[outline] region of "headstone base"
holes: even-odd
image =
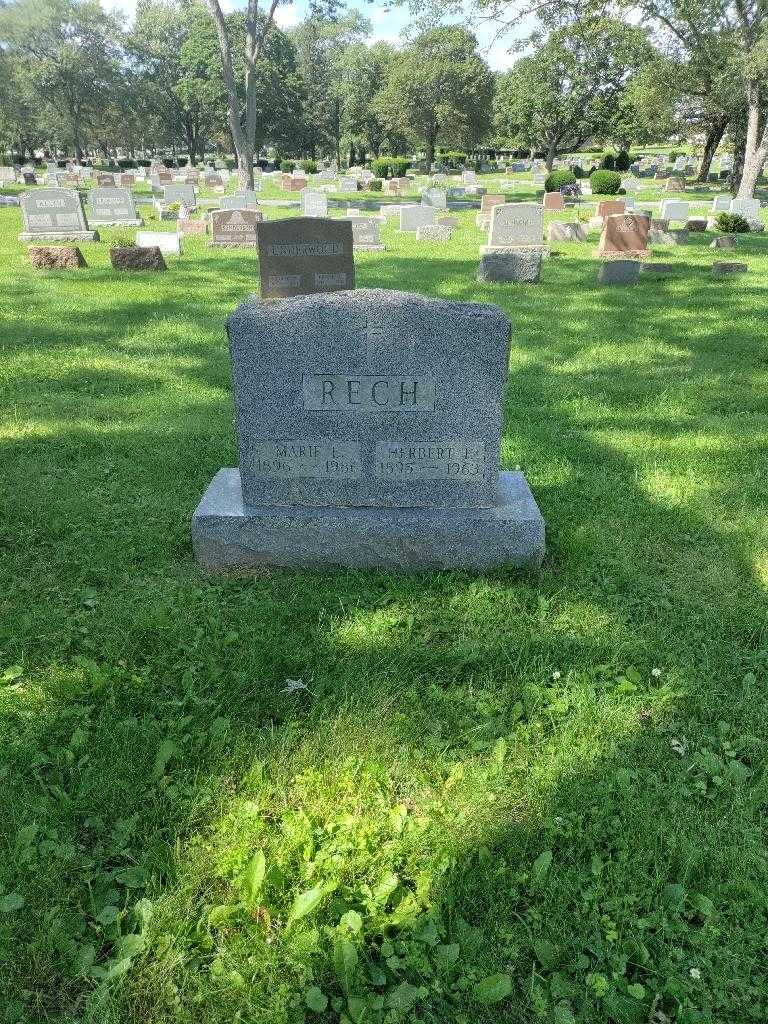
[[[497,505],[489,508],[434,508],[243,506],[239,469],[221,469],[213,479],[192,517],[192,541],[198,565],[211,572],[247,572],[270,566],[299,567],[330,566],[424,570],[458,568],[480,570],[506,565],[533,569],[541,564],[545,551],[545,523],[522,472],[500,472]]]
[[[142,219],[140,218],[121,220],[95,220],[89,217],[89,222],[94,226],[99,228],[104,227],[141,227],[144,223]]]
[[[550,254],[550,250],[547,245],[513,246],[502,246],[482,245],[479,250],[480,256],[492,255],[499,254],[503,255],[516,254],[537,254],[546,259]]]
[[[66,241],[89,242],[100,241],[98,231],[72,231],[70,232],[23,232],[19,234],[18,241],[22,242],[53,241]]]
[[[535,284],[539,282],[542,262],[542,252],[532,250],[512,251],[499,252],[498,250],[481,256],[477,276],[477,280],[482,283],[524,283]]]
[[[376,244],[354,243],[353,246],[353,251],[367,251],[378,252],[385,251],[385,244]]]

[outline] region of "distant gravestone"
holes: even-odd
[[[530,249],[509,249],[481,253],[477,279],[480,283],[522,283],[535,284],[539,282],[542,259],[541,251]]]
[[[604,200],[597,203],[597,216],[604,218],[611,215],[624,213],[626,209],[626,204],[624,200]]]
[[[88,228],[79,193],[75,189],[55,188],[44,188],[31,193],[25,193],[20,197],[24,231],[19,236],[19,241],[91,241],[98,240],[98,234]]]
[[[578,223],[568,223],[560,221],[552,221],[548,227],[548,241],[553,241],[582,242],[586,241],[586,233],[582,224]]]
[[[259,205],[255,190],[243,190],[227,196],[223,196],[219,201],[219,207],[222,209],[257,209]]]
[[[419,226],[416,231],[416,241],[448,242],[452,239],[453,230],[449,225],[434,224]]]
[[[380,239],[380,221],[371,217],[361,217],[348,218],[352,226],[354,250],[383,251],[384,247]]]
[[[114,175],[110,173],[97,173],[95,177],[96,185],[100,187],[111,187],[115,185]]]
[[[439,209],[443,209],[447,208],[447,197],[446,193],[443,189],[433,188],[425,190],[422,194],[421,201],[422,205]]]
[[[328,200],[326,194],[310,189],[305,189],[301,194],[301,209],[304,216],[315,217],[328,217]]]
[[[671,200],[664,200],[661,205],[660,213],[660,217],[669,221],[679,221],[686,222],[690,214],[690,205],[687,201]]]
[[[136,235],[136,245],[143,248],[158,248],[163,255],[180,255],[180,239],[177,233],[146,231],[139,231]]]
[[[436,224],[437,208],[426,206],[407,205],[400,208],[400,216],[399,231],[416,231],[418,227],[427,224]]]
[[[723,195],[721,196],[717,196],[712,200],[711,211],[712,215],[722,212],[730,212],[730,205],[732,201],[731,197],[727,195]]]
[[[262,298],[287,297],[322,292],[353,289],[355,284],[352,229],[350,221],[300,217],[261,222],[258,234],[258,244]]]
[[[537,203],[514,203],[495,206],[492,211],[490,231],[488,244],[480,249],[481,255],[492,253],[503,249],[525,247],[543,251],[545,247],[543,241],[543,207]]]
[[[500,438],[509,353],[510,322],[497,306],[453,302],[390,291],[360,291],[240,305],[227,323],[232,359],[239,469],[222,469],[214,478],[191,520],[196,559],[209,570],[255,569],[263,565],[333,565],[425,569],[456,567],[479,569],[501,564],[539,565],[544,552],[544,522],[521,473],[499,473]]]
[[[162,203],[166,206],[172,203],[178,203],[186,208],[187,210],[194,211],[197,205],[196,192],[194,185],[186,183],[178,183],[164,185]]]
[[[758,220],[760,213],[760,203],[758,199],[751,199],[732,199],[730,203],[729,212],[739,215],[749,220],[751,219]]]
[[[132,195],[128,189],[117,187],[97,187],[90,190],[88,194],[88,209],[89,221],[96,225],[117,225],[138,226],[143,222],[137,215]]]
[[[605,285],[635,285],[639,279],[642,263],[638,260],[627,260],[617,259],[605,261],[600,267],[598,273],[598,284]]]
[[[684,179],[677,177],[671,177],[666,180],[665,191],[669,192],[674,191],[685,191],[686,185]]]
[[[644,215],[624,213],[609,215],[604,220],[604,225],[598,248],[598,254],[602,259],[631,254],[644,258],[649,257],[648,245],[650,226],[650,219]]]
[[[357,181],[356,177],[346,176],[339,179],[339,192],[358,192]]]
[[[565,201],[563,195],[559,192],[548,192],[550,193],[545,193],[543,206],[545,211],[560,211],[565,209]]]
[[[211,235],[211,244],[218,247],[256,247],[258,243],[258,225],[262,220],[262,214],[259,210],[235,209],[233,210],[215,210],[210,213]]]
[[[118,180],[120,186],[126,188],[132,188],[136,182],[136,176],[131,173],[120,173]]]
[[[16,179],[16,173],[13,167],[4,166],[0,166],[0,185],[5,184],[15,183]]]
[[[23,183],[26,185],[37,185],[37,179],[34,173],[27,171],[23,171],[22,174]]]

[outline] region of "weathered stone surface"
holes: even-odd
[[[416,231],[416,241],[446,242],[450,241],[453,233],[452,228],[446,225],[434,224],[419,226]]]
[[[228,320],[242,483],[246,504],[337,505],[425,507],[442,506],[493,506],[498,472],[503,394],[507,376],[510,326],[506,315],[495,306],[445,301],[402,292],[363,290],[301,297],[281,302],[246,302]]]
[[[727,248],[735,248],[737,244],[737,236],[733,234],[729,234],[720,236],[714,239],[710,245],[710,248],[716,249]]]
[[[90,190],[88,194],[88,214],[91,222],[100,226],[112,225],[131,226],[139,226],[142,222],[137,214],[133,198],[129,189],[121,187],[98,187]]]
[[[555,241],[574,242],[582,242],[586,241],[586,233],[582,224],[578,223],[569,223],[558,221],[553,221],[548,226],[548,240],[551,242]]]
[[[89,230],[83,210],[79,193],[75,189],[59,188],[45,188],[20,195],[24,231],[19,235],[19,241],[94,241],[99,239],[97,232]]]
[[[481,254],[489,253],[497,249],[515,246],[526,246],[543,247],[543,207],[537,203],[507,203],[494,206],[491,213],[491,225],[488,246],[481,249]]]
[[[622,199],[620,200],[602,200],[597,203],[596,215],[601,218],[605,218],[612,215],[625,213],[626,209],[626,201]]]
[[[418,227],[425,225],[431,225],[436,223],[437,213],[437,208],[428,206],[404,205],[400,207],[400,214],[399,231],[416,231]]]
[[[353,238],[353,246],[355,251],[381,251],[385,248],[380,239],[380,231],[381,221],[377,218],[360,216],[349,219],[352,226]]]
[[[263,220],[261,211],[254,209],[213,210],[210,215],[211,229],[211,244],[217,247],[238,247],[255,248],[258,244],[257,232],[259,222]]]
[[[77,269],[88,266],[78,247],[58,247],[31,247],[27,250],[31,265],[37,269]]]
[[[179,255],[181,247],[180,238],[177,233],[148,231],[138,231],[136,235],[136,246],[142,248],[150,248],[157,247],[165,255]]]
[[[261,294],[262,298],[279,298],[353,289],[355,284],[352,225],[349,220],[299,217],[273,221],[264,221],[259,225],[258,242]]]
[[[597,280],[600,285],[632,285],[638,282],[641,263],[635,260],[626,260],[616,259],[604,262],[599,269]]]
[[[741,262],[714,262],[712,266],[712,273],[714,277],[722,277],[739,273],[746,273],[748,270],[748,264]]]
[[[604,217],[604,226],[598,248],[598,256],[603,259],[632,254],[639,258],[648,256],[648,241],[650,229],[650,220],[644,215],[625,213],[611,214]]]
[[[674,264],[659,262],[654,262],[650,263],[642,263],[640,270],[643,275],[655,276],[659,277],[668,275],[674,273]]]
[[[565,201],[563,195],[559,192],[550,192],[544,194],[543,208],[547,211],[561,211],[565,209]]]
[[[665,190],[668,191],[685,191],[686,184],[684,179],[677,177],[671,177],[667,179]]]
[[[235,209],[258,209],[259,204],[256,190],[251,190],[247,189],[228,195],[222,196],[218,205],[222,210]]]
[[[660,214],[661,218],[670,221],[688,222],[690,214],[690,203],[686,201],[674,200],[664,200],[661,205],[660,210]]]
[[[707,231],[707,217],[689,217],[684,228],[690,232],[701,233]]]
[[[182,237],[191,236],[198,236],[207,235],[208,227],[206,220],[182,219],[177,219],[177,231]]]
[[[139,271],[143,270],[162,271],[167,269],[160,247],[155,246],[143,247],[135,246],[133,247],[122,247],[110,249],[110,260],[114,269],[124,271]]]
[[[689,235],[688,231],[684,229],[668,231],[657,229],[651,229],[649,236],[650,245],[671,245],[669,246],[684,244],[688,241]]]
[[[422,570],[437,569],[459,569],[484,570],[500,564],[532,569],[540,565],[545,551],[545,524],[522,472],[498,473],[493,505],[482,508],[385,508],[246,506],[243,501],[240,474],[237,469],[223,469],[215,476],[192,518],[192,539],[196,559],[203,568],[212,572],[246,572],[269,566],[341,566]]]
[[[458,217],[450,215],[438,215],[436,223],[440,226],[452,228],[454,229],[459,227],[459,221]]]
[[[512,249],[505,251],[495,251],[482,254],[480,260],[477,277],[478,281],[485,283],[538,283],[540,276],[542,257],[542,253],[534,249]]]

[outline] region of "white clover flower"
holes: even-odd
[[[659,678],[662,674],[662,670],[659,668],[653,668],[651,671],[651,676],[655,678]]]
[[[552,672],[552,679],[555,680],[559,680],[561,677],[561,672],[558,670],[556,670]]]
[[[692,979],[697,981],[701,979],[701,971],[697,968],[693,967],[689,969],[689,974]]]

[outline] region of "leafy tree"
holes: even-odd
[[[523,145],[544,151],[548,170],[559,154],[578,150],[588,139],[612,137],[616,131],[623,97],[631,78],[653,55],[643,30],[614,19],[600,17],[554,30],[532,55],[521,58],[500,80],[495,107],[495,125],[497,133]]]
[[[15,152],[22,163],[28,153],[32,153],[36,140],[41,137],[40,107],[32,77],[29,71],[29,63],[18,55],[0,50],[0,149],[10,149],[12,156]]]
[[[121,88],[121,22],[104,11],[97,0],[16,0],[0,10],[0,42],[8,52],[28,60],[30,78],[43,101],[55,109],[62,137],[73,145],[76,156],[80,160],[88,134],[116,91]]]
[[[396,51],[388,43],[380,42],[370,46],[360,43],[354,43],[346,48],[340,58],[340,93],[342,100],[342,125],[344,133],[362,150],[378,156],[387,135],[387,129],[377,105],[377,97],[384,90],[389,75],[396,61]]]
[[[433,162],[437,144],[468,148],[482,139],[490,125],[495,78],[477,50],[477,40],[471,32],[458,26],[431,29],[421,34],[405,49],[393,68],[386,87],[378,96],[376,105],[384,124],[417,142],[424,147],[428,164]]]

